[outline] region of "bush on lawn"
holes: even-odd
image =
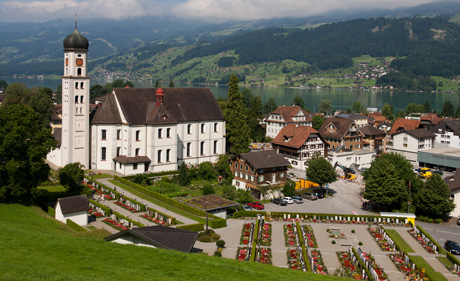
[[[225,241],[223,240],[220,240],[216,241],[216,246],[220,248],[224,248],[225,246]]]

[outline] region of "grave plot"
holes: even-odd
[[[283,226],[284,230],[285,242],[285,246],[290,248],[287,250],[287,254],[288,264],[289,268],[294,269],[306,271],[306,267],[303,255],[302,254],[302,248],[300,244],[297,230],[297,226],[294,222]]]
[[[263,247],[259,247],[261,248],[258,248],[256,260],[257,262],[265,264],[272,264],[272,253],[270,248]]]
[[[378,266],[374,259],[370,253],[363,252],[359,246],[356,251],[357,251],[358,256],[373,278],[374,280],[379,281],[383,281],[388,280],[388,276],[387,276],[382,268]]]
[[[236,257],[237,260],[244,261],[248,261],[250,256],[250,251],[248,247],[238,247]]]
[[[316,248],[318,247],[317,242],[315,236],[313,232],[313,228],[309,225],[303,225],[301,229],[302,229],[305,245],[310,248]]]
[[[353,252],[351,246],[348,251],[341,251],[337,252],[337,256],[341,265],[342,271],[339,275],[340,276],[344,276],[357,280],[362,280],[366,278],[366,276],[357,258]]]
[[[307,251],[307,255],[311,265],[312,271],[316,273],[326,275],[327,273],[327,269],[325,265],[320,251],[316,249],[308,248]]]
[[[297,249],[288,249],[287,252],[288,265],[290,269],[301,270],[303,270],[304,266],[304,265],[301,254]]]
[[[414,263],[410,261],[409,257],[403,252],[399,253],[393,254],[388,255],[392,261],[401,273],[409,280],[426,280],[423,278],[426,278],[424,269],[417,268],[415,264]]]
[[[379,225],[375,226],[373,226],[368,229],[370,233],[374,238],[383,251],[395,251],[395,244],[392,239],[388,236],[383,228]]]
[[[428,252],[432,254],[437,254],[438,252],[437,246],[427,237],[418,229],[414,228],[413,228],[409,230],[408,229],[409,234]]]
[[[244,223],[242,233],[240,239],[240,244],[247,245],[251,243],[252,241],[253,234],[254,230],[254,224],[253,222],[251,223]]]
[[[156,210],[151,208],[147,208],[147,213],[140,216],[141,217],[147,220],[155,223],[159,225],[163,225],[168,226],[176,224],[176,222],[175,218],[168,216],[165,214]]]
[[[262,220],[259,224],[259,235],[258,242],[260,245],[261,246],[269,246],[271,245],[272,225],[269,223],[262,223]]]

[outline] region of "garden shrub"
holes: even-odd
[[[48,215],[49,215],[54,218],[55,216],[55,209],[49,206],[48,207],[48,212],[47,210]]]
[[[435,223],[439,224],[442,223],[442,219],[438,218],[439,219],[435,219]]]
[[[214,242],[215,241],[220,239],[220,235],[218,234],[213,234],[212,236],[211,234],[211,238]]]
[[[331,243],[333,244],[336,244],[336,241],[334,240],[333,239]]]
[[[215,231],[213,229],[209,229],[206,231],[199,232],[198,236],[200,237],[201,236],[205,235],[209,235],[211,236],[215,234]]]
[[[219,218],[221,219],[215,219],[211,221],[209,221],[209,226],[215,229],[225,227],[227,226],[227,221],[225,219]]]
[[[214,168],[211,162],[204,162],[199,164],[198,172],[198,176],[200,179],[212,181],[212,180],[216,180],[218,176],[218,173]]]
[[[219,257],[223,256],[222,255],[221,251],[217,250],[214,252],[214,256]]]
[[[67,225],[74,230],[78,232],[88,232],[86,231],[88,230],[83,227],[79,225],[70,219],[67,219],[66,222]]]
[[[212,242],[212,240],[211,236],[207,235],[203,235],[199,237],[198,236],[198,240],[201,242],[208,243],[208,242]]]
[[[224,248],[225,246],[225,241],[223,240],[220,240],[216,241],[216,246],[220,248]]]
[[[164,172],[151,173],[145,174],[145,175],[150,178],[153,177],[158,177],[166,175],[173,175],[178,174],[178,171],[166,171]],[[131,176],[127,176],[123,177],[123,179],[130,180],[134,179],[136,176],[137,175],[133,175]]]
[[[213,185],[209,183],[208,183],[204,185],[202,189],[202,194],[205,195],[215,194],[215,191]]]
[[[195,223],[197,224],[182,225],[176,226],[176,228],[181,229],[187,230],[191,231],[196,232],[202,231],[204,228],[204,224],[202,223]]]
[[[351,233],[355,233],[355,230],[353,229],[352,228]]]
[[[358,244],[360,246],[364,245],[362,244],[364,243],[360,241]]]

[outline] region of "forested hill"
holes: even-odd
[[[449,17],[435,17],[433,18],[412,18],[390,19],[385,18],[369,19],[360,19],[323,25],[316,28],[306,29],[293,29],[275,28],[259,30],[207,45],[200,45],[186,52],[183,57],[184,61],[197,57],[202,57],[233,49],[239,56],[238,64],[262,63],[289,59],[306,62],[320,69],[330,69],[350,67],[352,63],[352,58],[367,54],[373,57],[384,57],[388,56],[405,57],[413,63],[417,64],[419,59],[428,55],[425,59],[437,61],[437,70],[445,74],[460,74],[459,53],[460,24],[449,21]],[[401,67],[410,68],[401,60],[397,65]],[[433,75],[440,75],[440,73],[426,73]],[[422,67],[428,72],[430,67]],[[431,71],[437,71],[434,67]]]

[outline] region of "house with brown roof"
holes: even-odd
[[[381,113],[377,111],[368,114],[368,122],[369,124],[374,126],[377,127],[377,126],[386,122],[386,117],[381,114]]]
[[[438,124],[444,120],[444,119],[439,117],[437,114],[433,113],[428,113],[420,118],[420,121],[423,126],[427,128],[429,128],[433,126]]]
[[[149,171],[154,172],[176,170],[182,162],[195,165],[206,161],[215,162],[220,154],[225,153],[225,123],[223,113],[214,96],[208,88],[115,88],[112,93],[108,94],[96,111],[91,121],[91,138],[92,142],[91,161],[91,169],[114,170],[123,174],[135,174]]]
[[[279,155],[273,150],[263,150],[265,151],[248,152],[233,156],[230,160],[230,167],[234,176],[232,184],[238,189],[249,189],[255,197],[260,197],[263,189],[284,186],[284,184],[287,180],[287,171],[290,164],[283,156]]]
[[[363,142],[363,149],[372,150],[376,152],[378,156],[379,155],[385,152],[386,144],[386,132],[375,127],[371,126],[367,126],[360,128],[360,130],[364,135]]]
[[[312,158],[316,154],[327,157],[328,143],[322,139],[318,132],[310,126],[304,126],[302,125],[298,126],[294,124],[290,124],[281,129],[280,133],[276,137],[271,143],[273,148],[278,154],[282,156],[291,163],[292,167],[302,170],[305,170],[308,164],[308,160]]]
[[[455,148],[460,148],[460,120],[444,120],[436,125],[432,126],[429,130],[436,135],[436,144],[440,146],[445,146]]]
[[[104,238],[104,240],[121,244],[130,244],[155,248],[159,248],[179,251],[187,253],[191,252],[198,236],[197,232],[165,226],[152,226],[135,228],[124,230]]]
[[[334,116],[337,118],[341,118],[353,120],[359,128],[363,127],[368,125],[368,117],[357,113],[351,112],[353,113],[341,113]]]
[[[62,198],[58,198],[55,207],[55,219],[65,223],[67,222],[67,219],[71,219],[71,220],[79,225],[88,225],[88,217],[89,203],[86,195],[76,195],[78,196],[73,196]]]
[[[387,152],[392,152],[400,154],[404,156],[408,160],[414,163],[417,162],[417,158],[419,150],[426,150],[434,148],[435,138],[435,134],[425,129],[415,129],[413,130],[401,131],[393,134],[393,146],[387,146]]]
[[[280,106],[274,111],[270,113],[268,118],[265,119],[266,125],[266,137],[272,138],[274,139],[281,130],[283,128],[289,124],[303,125],[312,127],[312,119],[308,113],[299,106],[293,105],[295,106]]]
[[[421,122],[417,120],[408,119],[402,118],[398,118],[393,124],[391,129],[389,133],[390,136],[392,136],[397,133],[404,131],[413,130],[421,127]]]
[[[358,127],[358,126],[353,120],[345,118],[327,118],[324,122],[319,130],[320,136],[329,144],[329,148],[333,150],[337,149],[353,151],[354,150],[359,150],[363,148],[363,138],[364,136]]]

